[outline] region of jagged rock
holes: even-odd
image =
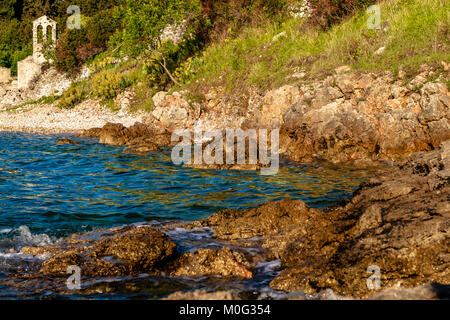
[[[450,141],[446,141],[438,150],[427,153],[418,153],[403,161],[396,167],[375,176],[361,186],[347,205],[329,213],[332,223],[305,238],[300,237],[289,245],[281,256],[283,265],[288,268],[270,283],[273,288],[289,291],[304,290],[308,292],[316,292],[326,288],[331,288],[340,295],[364,296],[370,293],[365,281],[370,275],[366,270],[368,266],[375,265],[380,267],[382,288],[398,286],[413,286],[429,282],[450,283],[450,256],[447,249],[450,244],[450,238],[446,230],[450,227],[450,217],[446,205],[450,200],[450,188],[448,176]]]
[[[200,169],[229,170],[241,170],[254,171],[268,167],[271,165],[266,161],[261,161],[262,154],[266,154],[268,160],[272,154],[271,145],[271,137],[269,132],[268,134],[267,141],[260,141],[259,131],[255,131],[254,134],[246,135],[245,131],[238,131],[234,132],[236,139],[228,146],[227,139],[227,130],[221,130],[219,135],[214,137],[208,136],[209,140],[201,143],[202,152],[201,154],[202,158],[197,159],[194,151],[189,162],[182,165],[185,167],[190,167]],[[239,141],[244,142],[242,155],[240,151],[241,146]],[[191,134],[191,143],[196,143]],[[243,161],[240,161],[239,156],[244,156]],[[199,148],[200,143],[196,144]]]
[[[400,286],[411,287],[432,282],[450,285],[450,255],[448,251],[450,240],[448,232],[450,225],[450,141],[446,141],[435,151],[417,153],[393,167],[380,172],[359,187],[351,199],[339,207],[332,208],[326,212],[310,208],[301,201],[288,199],[265,204],[253,209],[243,210],[223,210],[204,220],[192,223],[192,227],[212,227],[215,239],[242,242],[251,239],[253,244],[258,243],[265,251],[268,259],[281,259],[282,272],[271,283],[271,288],[292,292],[303,290],[307,293],[317,293],[330,288],[341,296],[366,297],[374,292],[366,285],[371,273],[366,272],[369,266],[380,267],[382,289]]]
[[[447,100],[448,92],[446,86],[441,83],[424,83],[423,78],[429,73],[425,72],[415,77],[409,87],[393,81],[392,74],[388,73],[378,77],[372,74],[360,74],[352,72],[334,76],[314,85],[312,89],[302,88],[303,95],[298,94],[298,100],[283,113],[283,124],[280,134],[280,149],[290,159],[303,162],[311,162],[318,158],[336,163],[351,161],[368,163],[379,160],[397,160],[408,156],[415,152],[432,150],[442,142],[450,138],[449,109]],[[414,89],[420,86],[420,90]]]
[[[131,146],[124,151],[131,153],[144,153],[157,150],[162,146],[166,146],[171,144],[171,137],[168,132],[157,130],[153,127],[138,122],[128,128],[123,125],[118,123],[107,123],[103,128],[93,128],[85,131],[79,136],[86,137],[98,137],[100,143],[115,145],[126,145]]]
[[[214,230],[214,236],[219,239],[229,240],[246,239],[273,234],[277,234],[295,224],[303,223],[315,215],[319,214],[319,211],[308,207],[303,201],[295,201],[286,199],[276,202],[270,202],[253,209],[241,210],[227,209],[216,213],[204,220],[195,223],[201,226],[208,226]]]
[[[279,128],[281,125],[281,121],[283,113],[297,100],[300,93],[299,89],[294,86],[288,85],[282,87],[278,89],[267,92],[262,103],[261,117],[260,121],[261,125],[267,127],[272,128]]]
[[[79,266],[84,277],[102,277],[135,275],[145,273],[150,275],[191,276],[217,275],[250,279],[253,275],[251,269],[255,264],[251,255],[245,252],[225,247],[218,249],[199,249],[195,251],[179,254],[176,244],[160,231],[150,226],[129,226],[110,229],[103,229],[74,235],[55,245],[22,248],[21,253],[45,258],[39,271],[26,276],[29,278],[45,276],[56,276],[65,275],[69,266]]]

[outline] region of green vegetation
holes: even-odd
[[[58,103],[58,107],[63,108],[70,108],[74,107],[78,103],[82,102],[83,98],[86,94],[81,86],[74,86],[65,91],[64,93],[61,98],[60,98]]]
[[[56,68],[75,74],[85,62],[93,72],[91,78],[74,86],[60,97],[59,105],[66,108],[71,107],[88,97],[98,97],[107,105],[114,109],[114,97],[127,88],[132,88],[135,94],[134,109],[153,109],[152,95],[158,91],[188,89],[192,101],[202,101],[207,90],[213,86],[222,86],[230,93],[239,95],[252,86],[264,90],[292,82],[302,82],[331,74],[336,67],[348,65],[357,70],[371,71],[390,70],[396,72],[400,69],[412,76],[423,63],[437,65],[441,60],[449,62],[450,24],[449,20],[450,4],[444,0],[388,0],[380,2],[381,22],[379,29],[369,29],[367,25],[370,15],[365,9],[376,0],[308,0],[313,14],[308,18],[295,18],[290,14],[303,4],[303,0],[124,0],[111,2],[107,0],[79,0],[79,5],[82,9],[82,29],[65,30],[68,1],[24,0],[7,0],[0,8],[0,65],[15,68],[16,62],[31,53],[31,20],[46,13],[60,24],[60,39],[55,50],[51,52]],[[185,25],[184,38],[177,43],[159,38],[163,29],[169,25],[179,26]],[[306,76],[301,79],[291,76],[302,71]],[[376,54],[380,48],[384,48],[382,53]]]
[[[72,71],[78,67],[87,59],[107,49],[107,42],[110,36],[120,28],[120,18],[116,18],[115,14],[119,11],[125,0],[112,1],[106,0],[79,0],[75,3],[81,8],[85,22],[83,28],[79,30],[67,30],[66,25],[67,18],[71,15],[67,11],[68,6],[74,4],[70,1],[60,0],[1,0],[0,5],[0,66],[10,67],[14,76],[17,72],[17,62],[32,54],[32,21],[43,15],[47,15],[58,22],[60,39],[57,50],[55,53],[57,65],[61,70]]]
[[[380,3],[381,11],[381,29],[368,29],[366,23],[370,16],[364,11],[360,11],[345,21],[326,30],[297,19],[286,20],[281,26],[275,24],[262,28],[248,27],[235,39],[213,44],[198,58],[192,61],[197,65],[197,72],[189,80],[191,87],[198,87],[205,84],[225,86],[229,91],[256,85],[262,88],[276,87],[286,82],[286,77],[298,70],[303,70],[311,77],[324,76],[331,73],[334,68],[343,65],[349,65],[356,69],[373,71],[386,70],[398,71],[399,67],[416,70],[422,63],[437,64],[443,60],[448,62],[450,53],[449,42],[450,31],[449,20],[450,3],[439,0],[393,0]],[[381,47],[385,47],[383,54],[374,54]]]

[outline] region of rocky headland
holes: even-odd
[[[420,73],[408,81],[404,79],[405,75],[388,72],[378,74],[354,72],[344,68],[336,69],[336,74],[325,79],[300,86],[289,85],[260,94],[256,90],[251,92],[249,97],[241,97],[244,105],[236,110],[236,102],[216,90],[208,93],[203,103],[191,103],[179,93],[170,94],[161,92],[154,96],[155,108],[151,114],[143,117],[141,122],[126,130],[121,127],[113,128],[112,124],[108,124],[104,129],[98,128],[85,131],[83,135],[101,138],[101,142],[126,145],[142,145],[143,140],[150,141],[154,135],[148,132],[157,132],[157,144],[161,142],[159,134],[164,133],[169,136],[176,129],[193,128],[200,123],[203,130],[234,128],[251,129],[263,128],[280,130],[280,153],[288,159],[305,163],[324,161],[335,163],[353,163],[357,165],[388,163],[404,158],[416,152],[434,150],[442,142],[450,139],[450,97],[446,83],[446,76],[441,75],[431,82],[436,73],[432,68],[423,65]]]

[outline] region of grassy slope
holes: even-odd
[[[366,12],[360,12],[340,24],[325,32],[309,26],[303,20],[293,19],[286,21],[280,29],[270,25],[263,29],[248,28],[236,39],[215,44],[209,47],[197,61],[198,71],[191,79],[190,86],[199,88],[203,84],[225,86],[229,91],[238,92],[243,88],[255,85],[263,89],[275,87],[286,83],[286,76],[303,69],[310,78],[327,75],[335,68],[342,65],[349,65],[356,69],[373,71],[384,70],[398,71],[400,67],[412,73],[422,63],[437,64],[443,60],[448,62],[450,55],[450,29],[449,22],[450,2],[443,0],[389,0],[381,3],[381,30],[370,30],[366,27],[369,16]],[[379,55],[373,53],[382,46],[386,48],[383,54]],[[286,34],[273,41],[274,36],[281,33]]]
[[[191,60],[189,70],[196,70],[183,82],[183,88],[176,86],[171,90],[189,89],[193,101],[202,99],[209,87],[220,86],[237,98],[251,87],[258,87],[263,90],[294,82],[302,83],[329,75],[338,66],[349,65],[358,70],[371,71],[391,70],[396,72],[401,68],[412,76],[421,64],[439,65],[440,61],[450,62],[450,2],[446,0],[387,0],[380,3],[381,13],[381,30],[369,30],[367,26],[368,14],[364,11],[359,12],[327,31],[308,25],[305,20],[292,18],[285,21],[282,26],[268,25],[262,28],[249,27],[244,29],[237,38],[224,40],[211,45],[197,57]],[[98,73],[111,73],[121,75],[124,80],[116,90],[118,92],[130,87],[135,91],[137,100],[133,106],[134,110],[152,110],[153,106],[152,95],[161,89],[154,88],[144,71],[142,61],[132,59],[116,64],[103,63],[108,60],[114,60],[108,51],[96,57],[92,63],[97,71],[89,80],[73,85],[74,89],[65,94],[60,101],[69,100],[72,106],[89,96],[95,96],[97,86],[94,80]],[[304,79],[293,79],[290,75],[303,70],[307,75]],[[113,110],[117,109],[112,98],[104,98],[103,102]],[[381,47],[385,47],[385,51],[379,55],[374,53]],[[74,88],[82,88],[77,92]]]

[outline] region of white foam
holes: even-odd
[[[166,232],[165,232],[168,236],[179,238],[179,237],[184,238],[187,240],[202,240],[212,238],[213,234],[213,230],[207,227],[201,228],[193,228],[193,229],[189,231],[184,228],[178,227],[174,229]]]
[[[8,231],[8,237],[0,240],[0,247],[7,248],[13,248],[17,249],[26,246],[42,246],[51,245],[55,243],[56,239],[52,239],[51,237],[46,234],[32,234],[28,226],[23,225],[15,229]]]
[[[256,268],[261,270],[261,272],[266,273],[270,273],[275,272],[279,270],[281,266],[281,261],[280,259],[276,259],[278,260],[274,260],[265,262],[259,262],[256,266]]]

